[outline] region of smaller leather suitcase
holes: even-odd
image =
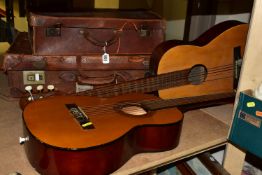
[[[137,79],[144,77],[149,68],[150,55],[111,55],[109,63],[103,63],[101,55],[91,54],[93,55],[76,56],[72,55],[66,56],[38,56],[32,55],[32,51],[30,45],[27,33],[20,33],[13,44],[4,56],[3,69],[7,74],[8,78],[11,96],[16,97],[21,97],[26,92],[25,87],[29,85],[32,86],[33,93],[37,91],[37,85],[44,85],[44,91],[48,91],[48,85],[53,85],[57,91],[68,93],[72,93],[84,90],[99,85],[110,83],[115,83]]]
[[[114,10],[104,9],[102,10],[95,10],[81,13],[77,12],[65,13],[56,12],[51,13],[31,12],[29,15],[30,37],[32,41],[33,55],[78,55],[97,54],[101,55],[105,53],[110,54],[151,54],[154,48],[159,44],[164,41],[165,25],[165,20],[153,12],[149,11],[127,10]]]

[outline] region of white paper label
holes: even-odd
[[[40,77],[38,73],[36,73],[35,76],[35,81],[39,81],[40,79]]]
[[[76,93],[79,92],[80,92],[93,89],[93,86],[91,85],[79,85],[76,81]]]
[[[107,64],[110,63],[110,58],[109,54],[105,53],[102,55],[102,62],[103,64]]]
[[[238,117],[248,123],[257,127],[258,128],[260,128],[261,124],[261,120],[257,119],[257,118],[242,111],[241,112],[240,110],[239,115]]]

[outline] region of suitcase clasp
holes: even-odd
[[[141,26],[140,30],[139,31],[139,36],[142,37],[146,37],[150,36],[150,31],[147,26],[143,26],[145,25]]]
[[[52,26],[46,28],[46,36],[49,37],[56,37],[61,36],[61,28],[62,24],[61,23],[57,23],[59,24],[56,24]]]

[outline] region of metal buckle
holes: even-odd
[[[46,36],[49,37],[56,37],[61,36],[61,26],[63,26],[59,23],[60,24],[56,24],[52,26],[46,28]]]
[[[139,31],[139,36],[142,37],[146,37],[150,36],[150,31],[147,26],[141,26],[140,30]]]

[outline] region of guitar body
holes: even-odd
[[[248,25],[240,23],[233,23],[235,26],[227,25],[231,22],[226,22],[214,27],[215,34],[220,33],[210,41],[212,31],[212,27],[206,34],[209,42],[202,45],[201,41],[204,41],[205,35],[201,36],[198,40],[195,41],[196,45],[186,45],[186,44],[170,47],[171,44],[167,42],[168,51],[164,49],[165,51],[162,55],[158,55],[160,59],[158,60],[157,71],[158,75],[169,72],[180,70],[189,69],[195,66],[200,66],[206,68],[206,76],[204,81],[200,83],[194,84],[190,84],[182,86],[176,87],[172,87],[168,89],[160,90],[158,92],[160,97],[165,99],[168,98],[172,98],[191,97],[193,96],[209,94],[233,91],[234,79],[234,48],[241,47],[241,54],[242,56],[244,51],[248,29]],[[218,32],[217,28],[223,26],[225,27],[229,26],[229,28],[225,29],[222,33]],[[158,49],[163,51],[163,48],[156,48],[156,53]],[[160,47],[165,47],[165,43],[163,43]]]
[[[118,108],[118,105],[129,103],[135,103],[142,100],[154,100],[159,98],[154,96],[141,94],[130,94],[126,95],[108,98],[103,98],[83,96],[55,96],[38,100],[27,105],[23,112],[24,126],[24,135],[29,137],[29,141],[25,142],[25,148],[27,157],[31,164],[40,174],[47,175],[77,175],[90,174],[95,175],[108,174],[116,170],[135,154],[142,152],[148,152],[163,151],[172,149],[178,146],[183,118],[182,113],[176,108],[171,108],[152,111],[137,116],[125,113]],[[71,112],[66,106],[66,104],[74,104],[81,108],[92,124],[92,127],[84,129]]]

